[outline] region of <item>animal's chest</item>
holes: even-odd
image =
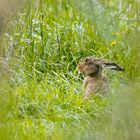
[[[85,95],[87,96],[91,94],[102,93],[100,94],[105,94],[107,89],[108,89],[108,85],[107,81],[105,77],[103,77],[99,79],[98,79],[91,77],[86,77],[83,82],[83,86]]]

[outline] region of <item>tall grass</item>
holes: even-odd
[[[5,82],[1,82],[1,109],[0,116],[1,120],[0,133],[1,139],[80,139],[123,139],[139,139],[139,119],[140,115],[139,110],[140,105],[138,100],[139,98],[139,78],[138,65],[139,23],[139,3],[136,1],[101,1],[92,0],[85,1],[81,1],[43,0],[30,0],[25,2],[24,8],[17,13],[9,22],[6,30],[1,39],[1,47],[3,51],[1,59],[2,65],[6,62],[6,68],[8,75]],[[81,86],[83,77],[77,75],[76,66],[80,59],[90,55],[94,55],[115,61],[121,64],[125,69],[125,73],[120,73],[107,70],[104,71],[110,80],[111,86],[110,96],[106,97],[97,96],[90,99],[87,103],[83,104],[82,97],[83,95]]]

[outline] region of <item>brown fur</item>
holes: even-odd
[[[83,82],[84,94],[84,98],[87,98],[91,96],[91,95],[95,95],[97,92],[102,94],[104,94],[102,95],[107,94],[108,85],[108,81],[106,77],[102,75],[102,68],[105,67],[109,67],[114,70],[123,71],[124,69],[119,66],[115,63],[107,61],[91,56],[87,57],[81,60],[78,65],[78,71],[83,74],[85,75],[84,81]]]

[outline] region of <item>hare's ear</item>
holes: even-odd
[[[124,71],[124,68],[121,67],[117,64],[113,62],[103,62],[102,65],[103,67],[107,67],[113,70],[122,71]]]

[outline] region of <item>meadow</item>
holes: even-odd
[[[75,0],[25,0],[16,12],[7,17],[6,24],[0,36],[0,62],[1,66],[0,71],[0,103],[1,107],[0,112],[0,140],[19,140],[25,139],[30,140],[34,139],[47,140],[98,140],[138,140],[140,137],[140,84],[139,67],[140,23],[140,2],[136,0]],[[106,69],[104,71],[110,81],[111,89],[110,87],[109,96],[104,97],[99,95],[93,97],[85,103],[83,103],[83,93],[82,86],[83,76],[77,74],[77,65],[80,59],[90,55],[94,55],[98,57],[107,59],[118,63],[125,68],[125,72],[119,72]]]

